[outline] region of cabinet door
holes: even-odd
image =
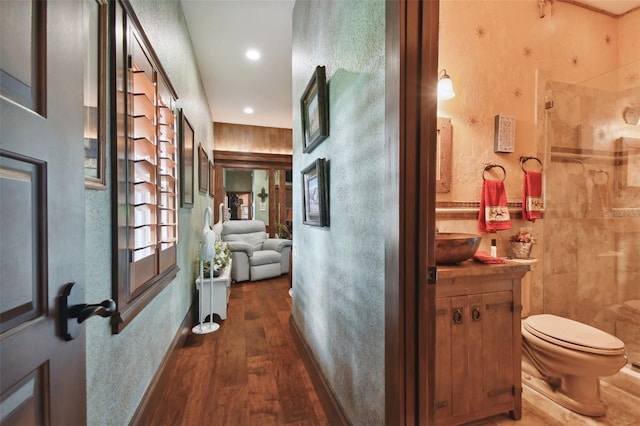
[[[483,338],[482,347],[484,363],[484,381],[485,399],[489,405],[506,402],[513,400],[515,382],[513,366],[514,362],[513,309],[513,294],[509,291],[489,293],[483,295],[484,312],[482,321],[483,325],[482,334]]]
[[[435,401],[436,407],[435,415],[437,419],[447,418],[452,416],[452,394],[451,369],[452,365],[451,352],[451,326],[452,322],[450,298],[436,298],[435,306],[436,312],[436,325],[435,362],[436,366],[435,371],[435,393],[436,397]]]
[[[465,313],[466,333],[468,345],[467,359],[468,371],[465,380],[465,382],[460,385],[468,387],[467,393],[468,399],[467,412],[475,411],[484,408],[486,405],[484,388],[483,383],[485,375],[484,366],[485,361],[484,354],[483,329],[487,326],[485,316],[484,318],[483,297],[481,294],[467,296],[466,300]]]
[[[469,319],[468,314],[469,310],[466,296],[450,297],[451,309],[450,321],[451,327],[451,358],[452,362],[451,371],[452,393],[452,416],[458,416],[468,413],[470,409],[470,403],[472,388],[476,385],[468,380],[470,379],[469,373],[470,371],[468,359],[471,350],[468,332]]]

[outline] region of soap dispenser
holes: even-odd
[[[497,258],[497,241],[496,239],[492,239],[491,241],[491,245],[490,252],[491,257]]]

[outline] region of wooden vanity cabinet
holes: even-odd
[[[484,265],[465,261],[462,265],[438,267],[439,278],[436,287],[436,425],[460,424],[501,413],[509,413],[513,419],[521,419],[521,370],[520,281],[528,269],[527,265]]]

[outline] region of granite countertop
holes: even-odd
[[[482,264],[471,259],[454,265],[436,265],[439,278],[448,278],[469,277],[481,275],[504,275],[518,273],[522,273],[523,274],[530,270],[530,265],[511,261],[508,259],[504,259],[508,262],[505,264]]]

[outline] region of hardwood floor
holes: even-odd
[[[222,323],[220,329],[214,333],[202,335],[189,334],[183,347],[179,349],[164,373],[168,375],[164,389],[155,389],[161,394],[155,407],[150,407],[153,413],[146,413],[151,425],[329,425],[328,421],[297,350],[289,328],[291,301],[287,275],[279,278],[250,283],[233,284],[226,319],[222,321],[216,316],[216,322]]]

